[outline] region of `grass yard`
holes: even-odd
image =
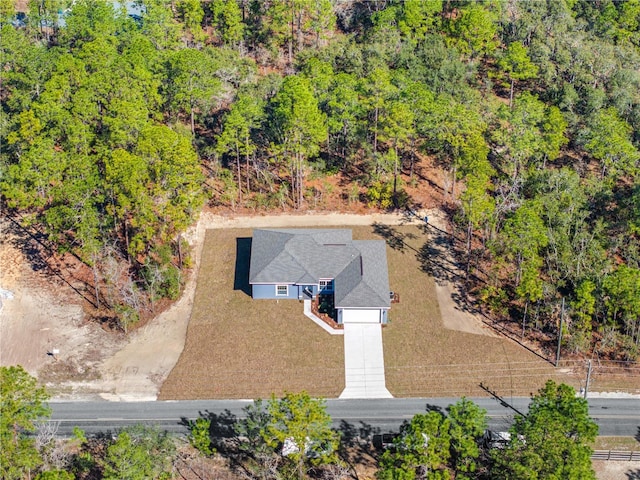
[[[316,396],[337,397],[344,387],[344,357],[342,336],[329,335],[304,316],[302,303],[290,300],[251,300],[248,282],[250,229],[207,230],[204,245],[193,307],[184,350],[178,362],[161,388],[159,399],[262,398],[285,392],[305,390]],[[237,250],[239,259],[236,265]]]
[[[548,378],[555,378],[554,369],[549,363],[504,337],[478,335],[451,330],[444,328],[435,289],[434,276],[438,276],[437,270],[447,266],[442,259],[432,255],[427,234],[419,226],[383,227],[377,229],[388,241],[388,259],[391,290],[400,294],[400,303],[393,304],[389,316],[392,322],[383,330],[383,340],[387,386],[394,396],[486,396],[487,392],[480,387],[480,383],[502,396],[528,395],[541,387]],[[573,379],[563,379],[571,384]]]
[[[267,397],[274,393],[305,390],[316,396],[337,397],[344,387],[344,365],[343,336],[330,336],[304,316],[301,303],[289,300],[251,300],[247,283],[251,229],[208,230],[205,241],[193,309],[184,350],[177,364],[161,388],[159,399],[248,398]],[[354,239],[386,237],[391,290],[400,294],[400,302],[392,305],[389,325],[384,328],[383,335],[387,388],[396,396],[477,396],[488,395],[480,386],[481,382],[500,395],[529,395],[556,373],[550,364],[505,338],[470,334],[444,329],[428,262],[436,270],[438,259],[426,255],[427,235],[417,226],[378,227],[353,227]],[[579,378],[564,377],[563,381],[579,386]]]

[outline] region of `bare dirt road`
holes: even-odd
[[[85,320],[78,297],[63,284],[54,281],[44,272],[36,269],[10,235],[3,235],[0,245],[0,288],[13,292],[13,299],[5,299],[0,316],[0,365],[20,364],[46,383],[56,399],[100,398],[114,401],[155,400],[160,386],[176,363],[182,351],[195,291],[195,283],[206,229],[226,228],[302,227],[325,226],[368,225],[376,222],[391,225],[422,221],[427,214],[430,223],[445,232],[446,226],[443,215],[437,211],[421,211],[414,217],[392,214],[357,215],[336,213],[297,215],[275,215],[232,217],[203,213],[199,222],[184,235],[194,249],[195,267],[187,279],[183,295],[173,306],[143,327],[126,336],[112,334]],[[447,328],[479,334],[492,334],[475,316],[457,309],[451,297],[455,294],[455,283],[448,281],[439,283],[438,298]],[[54,348],[60,353],[52,355]]]

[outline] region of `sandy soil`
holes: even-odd
[[[12,292],[15,298],[3,300],[4,306],[0,314],[0,365],[20,364],[43,380],[57,399],[84,399],[99,398],[116,401],[155,400],[160,386],[176,363],[183,348],[195,290],[195,282],[205,231],[212,228],[240,228],[369,225],[375,222],[392,225],[422,221],[423,215],[428,215],[430,224],[444,231],[446,227],[443,215],[437,211],[422,211],[412,218],[395,214],[364,215],[344,214],[271,215],[230,217],[203,213],[197,225],[189,230],[185,236],[194,249],[195,269],[190,273],[182,297],[169,309],[143,327],[125,337],[104,331],[99,326],[85,321],[79,299],[66,285],[55,284],[45,272],[34,270],[10,235],[3,235],[0,245],[0,287]],[[492,334],[474,315],[457,309],[451,295],[457,295],[452,280],[439,284],[438,297],[447,328],[478,334]],[[59,350],[59,354],[52,356],[53,349]]]
[[[637,462],[631,462],[603,461],[597,460],[599,461],[593,461],[593,465],[598,480],[636,480],[640,479],[640,464]]]

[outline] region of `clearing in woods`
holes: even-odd
[[[179,360],[160,390],[160,399],[243,398],[266,397],[286,391],[307,390],[311,395],[336,397],[344,387],[343,337],[328,335],[302,315],[302,304],[296,301],[252,300],[247,282],[251,229],[207,230],[202,253],[193,308],[184,349]],[[387,239],[389,272],[391,289],[400,294],[400,302],[392,305],[389,325],[384,328],[383,335],[387,388],[396,396],[434,396],[487,395],[480,387],[481,382],[503,395],[529,395],[542,385],[546,379],[556,377],[556,373],[550,364],[505,338],[497,335],[477,318],[460,310],[450,295],[450,278],[433,272],[453,268],[436,255],[437,250],[432,243],[434,228],[415,225],[390,225],[378,223],[371,226],[353,226],[353,234],[355,239],[382,238]],[[450,317],[444,323],[440,311],[446,311]]]

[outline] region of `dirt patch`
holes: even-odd
[[[16,236],[5,219],[0,224],[0,287],[13,293],[12,299],[4,299],[0,315],[0,365],[21,365],[33,375],[37,375],[43,383],[53,386],[68,381],[73,383],[94,382],[100,378],[99,365],[104,356],[113,353],[121,339],[104,331],[98,325],[86,322],[82,306],[83,300],[67,285],[48,271],[45,265],[27,258],[24,253],[30,251],[29,243],[33,240]],[[76,390],[68,384],[64,389],[71,392]]]
[[[640,466],[638,462],[598,461],[593,461],[593,466],[596,473],[596,478],[599,480],[633,480],[640,479]]]

